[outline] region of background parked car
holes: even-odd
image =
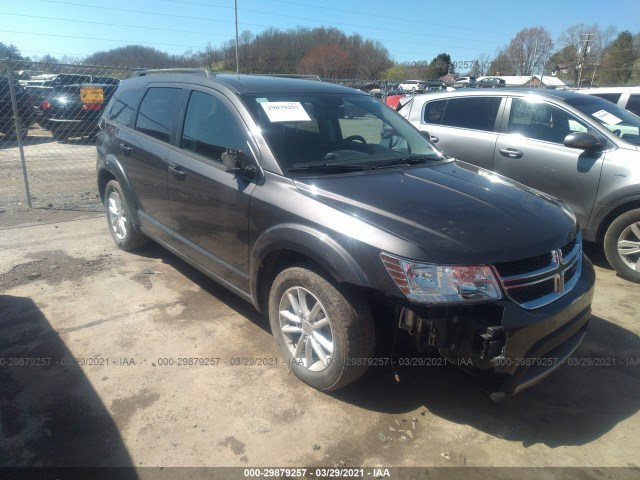
[[[118,86],[111,83],[86,83],[81,84],[61,85],[53,88],[50,93],[40,106],[40,115],[39,122],[40,126],[51,131],[53,137],[58,140],[64,140],[70,137],[94,136],[98,131],[98,121],[104,108]]]
[[[476,81],[476,77],[472,76],[468,77],[460,77],[456,79],[453,85],[454,88],[475,87],[477,83]]]
[[[604,250],[610,264],[622,277],[640,283],[640,142],[640,118],[604,99],[575,92],[554,90],[478,89],[413,96],[399,112],[420,129],[429,132],[431,139],[445,154],[497,172],[529,186],[553,195],[565,201],[575,213],[585,233],[585,240],[604,243]]]
[[[405,92],[410,93],[416,93],[423,92],[426,87],[424,81],[420,80],[407,80],[398,86]]]
[[[506,81],[504,79],[497,77],[482,77],[477,80],[476,86],[482,88],[497,88],[506,86]]]
[[[14,138],[16,135],[14,113],[11,98],[9,81],[8,77],[0,77],[0,133],[4,134],[6,138]],[[28,128],[34,123],[35,119],[34,100],[17,81],[14,81],[17,105],[23,137],[27,135]]]
[[[640,116],[640,87],[600,87],[578,91],[581,93],[592,95],[608,100],[637,115]]]

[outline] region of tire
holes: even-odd
[[[66,132],[55,131],[51,131],[53,139],[57,141],[64,141],[68,139],[69,138],[69,134]]]
[[[272,283],[269,299],[269,316],[272,332],[282,356],[289,367],[298,378],[312,387],[322,391],[334,391],[353,382],[366,372],[375,348],[375,338],[372,317],[368,306],[364,299],[329,281],[317,273],[305,267],[292,267],[281,272]],[[302,327],[296,326],[302,322]]]
[[[110,232],[113,239],[117,246],[123,250],[130,251],[141,248],[148,244],[149,240],[146,236],[137,230],[132,223],[130,210],[125,197],[119,184],[116,180],[110,180],[105,187],[105,204],[106,216]]]
[[[620,277],[629,280],[633,282],[640,283],[640,209],[634,209],[622,214],[615,219],[607,229],[604,239],[604,251],[609,264],[613,267]]]

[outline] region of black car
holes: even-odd
[[[505,87],[506,83],[504,79],[497,77],[484,77],[477,81],[476,86],[482,88],[494,88]]]
[[[40,126],[51,131],[52,136],[57,140],[64,140],[71,137],[93,137],[98,131],[98,122],[105,106],[118,86],[111,83],[85,83],[81,84],[61,85],[53,88],[45,99],[40,105],[40,116],[38,120]]]
[[[394,359],[374,356],[376,335],[385,333],[422,351],[437,350],[447,361],[495,379],[493,399],[517,392],[545,377],[565,360],[582,342],[590,316],[595,270],[582,252],[582,237],[574,215],[562,202],[488,171],[442,156],[416,128],[371,96],[339,85],[295,79],[254,76],[209,75],[155,75],[123,81],[103,114],[97,139],[97,182],[114,242],[125,251],[142,247],[150,237],[269,315],[272,332],[287,364],[300,379],[319,390],[336,390],[359,378],[370,365],[392,365]],[[366,113],[362,117],[348,118],[346,113],[355,107]]]
[[[9,81],[7,77],[0,77],[0,133],[4,134],[4,138],[15,138],[16,134],[15,119],[11,97]],[[17,108],[23,137],[26,137],[29,128],[34,122],[36,117],[34,107],[34,101],[31,95],[28,94],[17,81],[14,81]]]

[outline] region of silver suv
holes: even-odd
[[[418,95],[406,103],[399,112],[419,129],[430,133],[431,139],[445,154],[496,172],[564,200],[574,211],[584,231],[584,240],[603,243],[607,259],[620,276],[640,283],[640,118],[617,105],[597,97],[574,92],[550,90],[502,89],[498,91],[462,91]]]

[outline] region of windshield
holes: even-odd
[[[573,98],[565,100],[567,103],[603,125],[624,140],[635,145],[640,145],[640,117],[635,115],[613,103],[594,96],[584,95],[585,98]]]
[[[261,128],[281,168],[286,175],[297,176],[307,173],[334,174],[348,171],[367,170],[385,165],[412,164],[422,161],[443,160],[442,155],[412,126],[390,109],[370,96],[351,94],[303,93],[278,93],[257,95],[242,95],[242,99]]]

